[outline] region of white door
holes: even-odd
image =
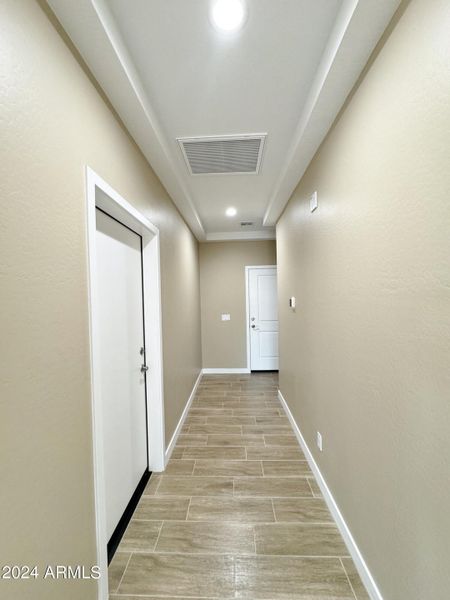
[[[146,399],[145,374],[141,372],[141,366],[145,361],[145,355],[140,355],[144,346],[141,237],[97,208],[96,213],[96,260],[100,347],[100,369],[104,465],[107,534],[110,539],[148,465],[147,454]]]
[[[250,370],[278,370],[278,323],[277,300],[277,278],[276,267],[258,268],[248,269],[249,308],[250,352]]]

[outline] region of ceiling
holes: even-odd
[[[246,0],[248,18],[243,28],[234,34],[222,34],[210,24],[211,0],[49,0],[50,5],[195,234],[199,240],[273,238],[275,224],[292,192],[327,132],[398,5],[398,0]],[[259,172],[255,174],[192,175],[188,169],[177,139],[183,137],[243,135],[267,133]],[[227,217],[224,212],[230,205],[238,209],[235,217]],[[253,226],[241,227],[241,221],[251,221]]]

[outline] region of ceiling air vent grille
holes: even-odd
[[[254,134],[234,136],[211,137],[177,138],[189,171],[193,175],[200,175],[207,174],[211,175],[228,174],[258,174],[260,166],[263,148],[266,134]]]

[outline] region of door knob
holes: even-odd
[[[143,373],[149,370],[149,367],[147,365],[143,364],[141,366],[141,372]]]
[[[250,326],[255,329],[257,327],[255,326],[257,325],[253,324]]]

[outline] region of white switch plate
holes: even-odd
[[[314,212],[318,207],[318,195],[317,191],[315,191],[310,198],[310,208],[311,212]]]
[[[317,432],[317,445],[319,449],[322,453],[323,450],[322,441],[322,436],[320,432]]]
[[[296,299],[295,297],[291,297],[289,300],[289,304],[291,308],[295,308],[296,306]]]
[[[229,314],[222,314],[221,316],[221,320],[224,321],[230,321],[231,319],[231,315]]]

